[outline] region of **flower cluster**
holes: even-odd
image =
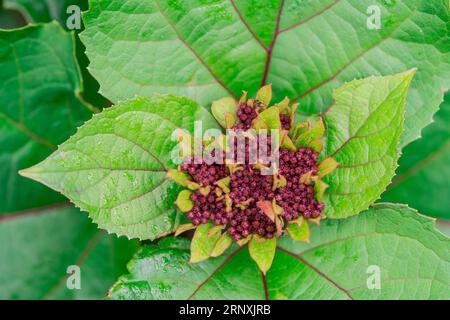
[[[314,126],[307,122],[293,124],[295,106],[289,106],[289,100],[285,99],[275,106],[269,107],[271,94],[266,87],[261,89],[256,99],[246,100],[246,95],[234,106],[219,104],[226,110],[224,126],[245,135],[245,156],[243,162],[237,161],[237,140],[232,140],[231,156],[232,162],[215,163],[209,164],[197,156],[187,156],[176,172],[170,172],[168,176],[189,189],[180,193],[177,204],[181,211],[186,212],[193,228],[209,222],[226,230],[226,234],[239,243],[246,242],[254,234],[266,239],[271,239],[282,234],[284,230],[290,230],[289,225],[298,226],[304,220],[321,218],[325,205],[321,202],[327,185],[320,179],[338,165],[329,159],[319,163],[319,154],[322,149],[323,123],[319,120]],[[268,174],[267,164],[250,162],[250,154],[259,152],[260,143],[265,143],[267,152],[273,156],[272,149],[277,149],[277,161],[273,171]],[[280,131],[278,147],[274,148],[272,138],[261,140],[256,135],[256,144],[249,142],[253,139],[244,134],[251,129],[276,129]],[[182,231],[187,230],[186,226],[182,226]],[[221,110],[213,110],[217,115]],[[218,152],[226,153],[225,148]],[[258,153],[255,159],[261,159]]]
[[[233,125],[233,129],[238,130],[249,130],[252,126],[252,122],[258,117],[258,113],[265,109],[265,104],[258,100],[250,100],[248,101],[243,101],[238,107],[237,112],[237,116],[240,121]],[[281,128],[288,131],[291,129],[291,116],[286,114],[280,114]]]

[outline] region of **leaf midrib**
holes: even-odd
[[[280,247],[277,247],[277,250],[283,252],[292,256],[301,261],[304,265],[308,267],[317,273],[322,277],[329,282],[339,290],[343,292],[352,300],[354,299],[349,293],[349,292],[338,284],[328,276],[322,272],[309,262],[298,254],[296,254],[290,251]],[[212,280],[215,275],[219,273],[221,269],[241,251],[246,247],[244,246],[238,248],[227,256],[227,257],[208,277],[197,286],[193,292],[186,300],[190,300],[211,280]],[[269,295],[268,291],[270,290],[267,286],[267,281],[265,276],[260,272],[262,280],[264,291],[265,300],[269,300]]]
[[[388,34],[384,37],[379,40],[381,41],[376,42],[371,46],[363,50],[352,58],[328,78],[317,84],[312,87],[306,91],[298,95],[292,99],[292,102],[296,102],[301,99],[305,97],[319,89],[326,84],[334,80],[343,72],[356,61],[361,58],[369,52],[374,49],[380,46],[385,41],[389,40],[396,31],[401,28],[406,21],[408,21],[415,12],[415,10],[411,10],[411,14],[409,15],[401,22]]]
[[[0,112],[0,116],[8,122],[19,131],[26,135],[28,137],[35,142],[44,146],[52,151],[56,150],[57,149],[56,145],[41,137],[36,134],[29,129],[22,123],[16,121],[5,114]]]
[[[155,3],[158,8],[158,11],[173,31],[177,37],[183,44],[186,48],[192,52],[197,59],[207,70],[219,85],[220,85],[233,97],[237,100],[237,97],[233,91],[218,77],[212,69],[194,49],[181,35],[176,28],[174,24],[167,16],[163,11],[160,4],[160,0],[155,0]]]

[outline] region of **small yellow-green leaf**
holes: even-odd
[[[237,110],[237,106],[236,102],[233,98],[229,97],[227,97],[213,102],[211,107],[211,111],[213,115],[217,121],[222,127],[227,128],[226,118],[226,114],[228,113],[232,115],[236,115]]]
[[[241,247],[249,242],[253,235],[250,235],[246,237],[241,239],[236,242],[240,247],[241,245]]]
[[[289,134],[295,142],[296,141],[298,137],[309,130],[310,126],[310,125],[309,121],[302,121],[304,122],[300,122],[293,125],[289,133]]]
[[[277,238],[267,239],[258,235],[253,235],[249,243],[249,252],[251,257],[257,264],[260,270],[265,274],[270,268],[275,255]]]
[[[211,189],[211,186],[207,185],[209,186],[202,187],[198,189],[201,195],[206,196],[210,193]]]
[[[293,240],[307,242],[309,242],[310,238],[310,230],[309,225],[307,220],[306,220],[302,217],[299,218],[290,222],[287,227],[287,231],[290,236]]]
[[[259,118],[255,118],[252,122],[251,127],[257,131],[258,132],[260,131],[258,130],[268,129],[268,127],[265,121]]]
[[[167,171],[166,177],[172,180],[178,184],[184,187],[187,187],[192,190],[196,190],[201,187],[200,186],[200,185],[190,180],[192,178],[191,177],[188,173],[174,169],[171,169]]]
[[[323,181],[324,180],[319,179],[315,182],[314,187],[314,188],[316,200],[320,202],[323,201],[325,192],[325,190],[330,186]]]
[[[299,103],[295,103],[297,104],[293,104],[290,109],[290,114],[291,122],[295,121],[295,119],[296,111],[299,105]]]
[[[330,174],[337,168],[339,164],[334,158],[330,157],[328,158],[327,158],[320,163],[318,167],[318,173],[321,178]]]
[[[220,234],[223,229],[224,229],[225,225],[216,225],[209,229],[208,234],[208,238],[215,237],[218,233]]]
[[[231,197],[227,194],[225,196],[226,212],[231,212],[232,210],[232,201]]]
[[[264,86],[259,89],[255,98],[261,102],[267,107],[269,106],[272,99],[272,86],[273,85],[269,84],[265,86]]]
[[[253,200],[254,199],[249,198],[251,199],[248,199],[237,204],[236,207],[242,209],[240,210],[245,210],[248,206]]]
[[[278,187],[279,188],[285,187],[287,184],[287,179],[283,176],[281,176],[279,180]]]
[[[325,132],[325,126],[322,118],[320,118],[312,127],[305,130],[303,126],[303,128],[304,132],[296,138],[295,142],[295,146],[298,147],[307,147],[311,148],[312,146],[317,147],[317,140],[322,140],[323,137]]]
[[[318,179],[318,177],[313,175],[311,171],[308,172],[304,174],[300,177],[300,183],[304,184],[309,185],[314,181],[315,183]]]
[[[191,256],[190,263],[196,263],[202,261],[210,257],[216,243],[221,235],[221,231],[222,227],[215,226],[211,223],[206,223],[208,224],[203,224],[197,227],[191,243]]]
[[[217,257],[223,254],[232,244],[232,236],[227,233],[223,233],[220,237],[216,243],[212,252],[211,251],[211,256],[213,257]]]
[[[182,213],[183,212],[188,212],[193,209],[194,203],[191,199],[192,192],[189,190],[182,190],[178,195],[177,199],[175,202],[175,203]]]
[[[226,113],[225,114],[225,128],[227,129],[231,129],[236,123],[237,116],[228,112]]]
[[[280,103],[276,104],[276,107],[278,107],[280,111],[280,113],[282,113],[286,110],[288,109],[290,101],[288,97],[285,97]]]
[[[247,95],[248,93],[247,91],[243,91],[243,93],[238,103],[239,106],[244,103],[245,103],[247,99]]]
[[[281,188],[286,186],[287,182],[286,178],[283,176],[278,174],[274,174],[273,177],[273,181],[272,190],[277,190],[275,189]]]
[[[309,148],[318,153],[321,153],[323,149],[323,140],[322,138],[318,138],[309,143]]]
[[[176,230],[174,235],[177,236],[189,230],[196,228],[196,226],[191,223],[187,223],[189,224],[184,224],[179,226]]]
[[[229,177],[225,177],[225,178],[218,180],[216,183],[222,190],[225,193],[229,193],[230,191],[230,184],[231,178]]]
[[[258,118],[264,121],[267,127],[267,129],[281,129],[281,125],[279,108],[275,107],[270,107],[265,110],[259,114]]]
[[[272,206],[276,216],[278,216],[282,214],[283,210],[283,208],[277,204],[275,198],[272,201]]]
[[[295,145],[289,136],[285,131],[281,131],[281,146],[283,149],[287,149],[291,151],[296,151],[297,149]]]

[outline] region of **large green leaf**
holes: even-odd
[[[338,168],[323,180],[331,187],[326,191],[325,204],[325,213],[328,218],[343,218],[357,214],[364,210],[372,203],[378,199],[389,183],[394,175],[399,155],[399,137],[403,130],[405,100],[409,85],[414,74],[413,70],[405,73],[383,77],[374,77],[353,81],[336,90],[333,95],[335,102],[331,108],[324,114],[327,127],[327,154],[335,159],[339,164]]]
[[[65,204],[56,206],[25,211],[12,216],[0,218],[0,287],[0,299],[99,299],[104,296],[104,292],[124,270],[126,261],[130,259],[137,248],[137,243],[126,239],[108,235],[103,231],[96,228],[85,215]],[[66,285],[69,276],[67,272],[68,266],[77,265],[80,269],[80,281],[81,289],[70,290]]]
[[[424,131],[423,138],[413,143],[404,149],[397,174],[392,184],[383,196],[383,200],[406,203],[416,208],[425,214],[450,219],[450,164],[450,94],[447,94],[445,101],[441,106],[441,110],[436,115],[433,124]]]
[[[233,247],[224,256],[207,260],[198,264],[189,264],[189,241],[185,239],[167,238],[158,244],[143,247],[128,265],[129,274],[122,276],[109,292],[108,297],[112,299],[315,299],[450,299],[450,240],[436,230],[434,221],[403,205],[384,204],[373,207],[362,215],[344,220],[324,220],[319,228],[313,225],[311,243],[296,242],[285,237],[280,241],[272,267],[264,277],[250,257],[246,248]],[[367,287],[367,282],[371,282],[372,271],[378,267],[381,272],[381,289]]]
[[[12,31],[0,31],[0,146],[0,214],[8,214],[16,211],[50,204],[62,201],[62,197],[41,185],[19,176],[17,171],[44,159],[62,142],[75,132],[76,127],[81,125],[91,114],[90,110],[76,98],[81,88],[79,69],[74,58],[74,38],[55,23],[34,26]]]
[[[442,99],[442,90],[450,85],[450,54],[448,21],[449,9],[447,0],[411,0],[394,2],[366,0],[320,0],[314,1],[292,0],[159,0],[153,1],[127,0],[92,0],[89,12],[85,14],[86,31],[81,35],[91,62],[90,69],[101,85],[101,92],[114,102],[137,95],[151,95],[155,93],[171,93],[189,97],[205,105],[226,95],[238,97],[244,89],[254,95],[260,85],[267,82],[273,84],[275,99],[280,100],[287,96],[300,102],[300,111],[311,113],[325,110],[332,102],[331,91],[345,82],[375,74],[390,74],[417,67],[419,72],[413,82],[406,109],[406,130],[402,138],[402,146],[417,138],[422,128],[430,122]],[[367,28],[368,9],[375,5],[381,10],[381,29]]]
[[[41,163],[23,172],[24,175],[41,182],[62,193],[83,210],[89,212],[90,216],[100,227],[112,232],[132,238],[151,239],[170,233],[178,226],[180,215],[174,204],[180,189],[175,183],[166,178],[167,169],[175,167],[170,154],[178,142],[171,139],[172,133],[180,127],[194,133],[194,122],[199,120],[205,129],[218,126],[211,114],[191,100],[168,95],[149,98],[139,98],[123,102],[96,115],[79,129],[77,133],[59,147],[57,151]]]

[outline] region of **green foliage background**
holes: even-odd
[[[188,298],[188,287],[155,292],[155,296],[134,297],[125,283],[142,283],[134,271],[136,266],[147,259],[163,260],[165,251],[171,251],[175,260],[201,283],[201,274],[186,264],[186,241],[169,238],[161,243],[143,247],[131,262],[127,271],[126,265],[139,247],[138,242],[107,234],[92,223],[84,213],[70,205],[64,197],[38,183],[19,176],[17,172],[41,161],[53,152],[57,146],[75,133],[76,129],[96,112],[111,105],[108,99],[98,93],[100,87],[87,68],[89,62],[77,31],[73,34],[64,29],[68,4],[77,4],[85,11],[88,7],[87,1],[71,1],[3,0],[0,16],[0,29],[20,28],[29,23],[47,23],[44,28],[50,29],[54,37],[48,37],[37,29],[24,29],[15,33],[2,32],[0,38],[0,206],[0,299],[100,299],[122,274],[130,272],[112,288],[112,298]],[[421,95],[430,94],[425,103],[433,104],[440,100],[440,93],[433,89],[444,83],[449,84],[448,73],[442,72],[438,82],[433,77],[441,66],[450,64],[441,54],[448,53],[449,43],[439,42],[425,57],[420,44],[433,45],[432,30],[422,38],[409,36],[406,31],[398,35],[401,46],[395,47],[388,42],[365,61],[373,73],[395,73],[389,63],[377,65],[376,61],[404,60],[404,66],[421,63],[420,75],[409,98],[415,110],[407,117],[419,120],[420,124],[409,136],[404,136],[404,148],[395,179],[380,200],[406,204],[423,214],[438,218],[438,226],[448,235],[450,226],[450,93],[446,95],[431,124],[421,132],[420,128],[430,122],[432,113],[420,108],[424,103]],[[96,61],[90,68],[95,77],[105,83],[102,93],[114,102],[139,94],[146,95],[159,90],[138,85],[133,73],[127,83],[123,82],[124,91],[115,91],[114,84],[126,80],[112,78],[104,66],[110,64],[110,56],[103,54],[102,48],[96,48]],[[303,95],[303,111],[322,111],[331,97],[331,88],[355,77],[350,71],[326,83],[319,92]],[[259,43],[246,34],[242,40],[254,41],[247,48],[256,51],[269,46],[276,18],[265,24],[246,7],[238,5],[245,17],[255,26]],[[320,291],[296,292],[294,288],[269,292],[270,298],[346,298],[348,294],[319,282]],[[316,53],[308,46],[302,54],[315,56],[317,60],[304,59],[305,69],[310,71],[294,81],[298,86],[324,82],[323,75],[313,73],[315,61],[321,63],[325,52]],[[249,274],[249,286],[242,297],[218,289],[214,283],[205,283],[211,292],[222,298],[261,298],[260,281]],[[235,94],[245,86],[254,91],[261,84],[251,76],[257,71],[249,69],[246,81],[234,81],[235,74],[228,74],[225,67],[222,71],[231,84],[230,91]],[[68,265],[81,265],[83,281],[81,290],[68,290],[65,285]],[[306,44],[313,43],[314,33],[306,33],[280,39],[286,47],[288,57],[294,59],[296,49],[293,39]],[[227,92],[221,86],[213,86],[207,95],[186,90],[201,103],[206,104]],[[295,264],[295,250],[301,250],[286,242],[282,247],[285,251],[274,264],[279,266]],[[383,296],[368,296],[357,290],[364,280],[345,278],[343,283],[353,288],[355,298],[383,298]],[[237,258],[249,264],[247,253],[236,253],[235,257],[223,272],[223,276],[230,281],[235,281],[226,270],[236,267]],[[409,219],[411,236],[419,219],[408,210],[401,206],[394,209]],[[85,35],[85,42],[94,48],[102,44],[93,36],[94,28]],[[259,7],[257,0],[249,2],[270,17],[276,13],[271,6]],[[345,269],[351,266],[329,264],[325,261],[319,261],[325,269],[334,270]],[[299,8],[291,8],[293,15],[287,18],[283,29],[301,17],[295,16]],[[9,49],[17,53],[15,68],[9,68]],[[345,41],[325,30],[336,48]],[[287,85],[278,87],[278,95],[295,94]],[[370,250],[382,255],[383,248],[377,248],[376,242],[364,244]],[[425,18],[419,23],[413,17],[409,23],[420,25],[424,20],[435,26],[439,24],[436,20]],[[15,92],[15,83],[8,80],[20,78],[25,85]],[[322,237],[333,234],[335,226],[325,226]],[[144,280],[158,288],[168,283],[160,283],[155,279]],[[406,298],[433,298],[433,289],[429,296],[410,294]],[[357,220],[346,227],[350,233],[357,229]],[[294,73],[278,59],[278,68]],[[433,245],[437,239],[423,239],[423,245]],[[258,63],[264,64],[264,54],[256,53]],[[168,78],[177,76],[166,64]],[[394,273],[404,267],[394,260]],[[211,81],[203,73],[195,81]],[[128,61],[117,61],[116,68],[123,68]],[[412,251],[420,249],[409,243],[404,246]],[[272,278],[274,282],[288,281],[280,276]],[[315,276],[305,269],[305,280]],[[86,17],[91,21],[96,19],[94,11]],[[276,74],[268,74],[269,81],[278,79]],[[406,58],[400,54],[406,51],[414,53]],[[378,209],[381,217],[387,215],[386,210]],[[311,252],[310,258],[316,259],[319,253]],[[192,79],[180,79],[188,85]],[[138,71],[137,77],[150,70]],[[431,1],[437,6],[445,2]],[[398,242],[394,235],[391,244]],[[116,20],[103,22],[118,24]],[[180,58],[180,64],[189,62]],[[128,36],[125,32],[116,36]],[[249,61],[240,60],[243,65]]]

